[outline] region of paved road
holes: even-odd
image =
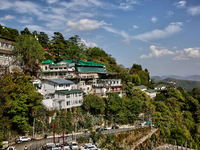
[[[28,148],[28,150],[30,150],[30,146],[34,143],[39,141],[32,141],[28,142],[23,142],[19,144],[15,144],[11,146],[16,146],[17,150],[24,150],[24,147],[27,146]]]

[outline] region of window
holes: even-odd
[[[55,68],[55,70],[58,70],[58,68]]]
[[[68,94],[67,93],[66,98],[70,98],[70,94]]]
[[[63,68],[62,67],[58,68],[62,70]]]
[[[113,81],[113,84],[115,84],[115,81]]]
[[[70,101],[67,101],[66,104],[68,107],[70,105]]]
[[[78,104],[78,101],[75,101],[76,104]]]
[[[63,84],[59,84],[59,87],[63,87]]]
[[[67,69],[67,67],[64,67],[64,69]]]
[[[80,98],[82,95],[82,93],[79,93]]]
[[[59,95],[58,93],[58,97],[59,99]]]
[[[45,70],[47,70],[47,66],[45,66]]]
[[[82,100],[79,100],[80,105],[82,102]]]
[[[118,85],[119,81],[117,81],[117,83]]]
[[[50,68],[50,70],[53,70],[53,68]]]
[[[77,93],[75,93],[75,97],[77,97]]]
[[[70,87],[70,84],[66,84],[66,87]]]

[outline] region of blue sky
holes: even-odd
[[[125,66],[126,67],[131,67],[135,63],[142,65],[143,69],[147,68],[149,71],[151,76],[156,75],[180,75],[184,76],[189,75],[200,75],[200,0],[28,0],[0,0],[0,24],[20,31],[27,27],[32,33],[35,29],[38,33],[41,31],[45,32],[51,38],[54,32],[58,32],[62,33],[66,40],[75,35],[78,35],[85,43],[89,47],[97,46],[101,48],[116,59],[117,63]]]

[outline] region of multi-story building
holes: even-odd
[[[34,85],[39,85],[37,86],[38,92],[39,92],[43,95],[44,99],[42,102],[44,106],[48,109],[65,109],[80,106],[82,105],[83,97],[83,92],[84,91],[75,89],[76,85],[72,81],[64,79],[46,79],[42,81],[40,82],[42,83],[37,82],[36,81]],[[39,84],[36,84],[37,83]]]
[[[19,66],[16,66],[16,62],[14,58],[14,51],[13,53],[14,48],[13,44],[14,40],[12,39],[1,36],[0,37],[0,75],[5,73],[5,71],[12,71],[12,68],[17,67]]]

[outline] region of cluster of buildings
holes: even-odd
[[[122,96],[122,86],[121,79],[118,77],[121,73],[107,73],[106,68],[104,65],[89,61],[75,60],[66,60],[64,59],[58,62],[54,62],[50,60],[43,61],[41,65],[42,70],[39,76],[39,80],[35,80],[33,83],[39,92],[43,95],[44,99],[42,102],[45,107],[50,110],[57,109],[69,109],[69,108],[81,106],[83,102],[83,96],[89,94],[94,94],[100,97],[106,97],[107,93],[111,92],[115,92]]]
[[[61,109],[70,109],[73,107],[77,107],[82,105],[84,95],[94,94],[100,97],[106,97],[107,94],[111,92],[116,92],[121,98],[123,94],[121,80],[119,77],[120,73],[107,73],[105,65],[104,65],[89,61],[75,60],[68,60],[64,59],[58,62],[54,62],[51,60],[47,60],[41,63],[41,71],[38,79],[33,82],[34,85],[38,91],[43,97],[42,103],[48,110]],[[6,71],[11,71],[15,67],[22,68],[19,62],[15,62],[13,48],[14,50],[13,44],[14,40],[0,36],[0,76]],[[160,85],[160,87],[155,87],[155,89],[149,89],[145,86],[141,85],[133,87],[139,89],[147,93],[151,99],[155,97],[158,90],[165,88],[165,85]]]

